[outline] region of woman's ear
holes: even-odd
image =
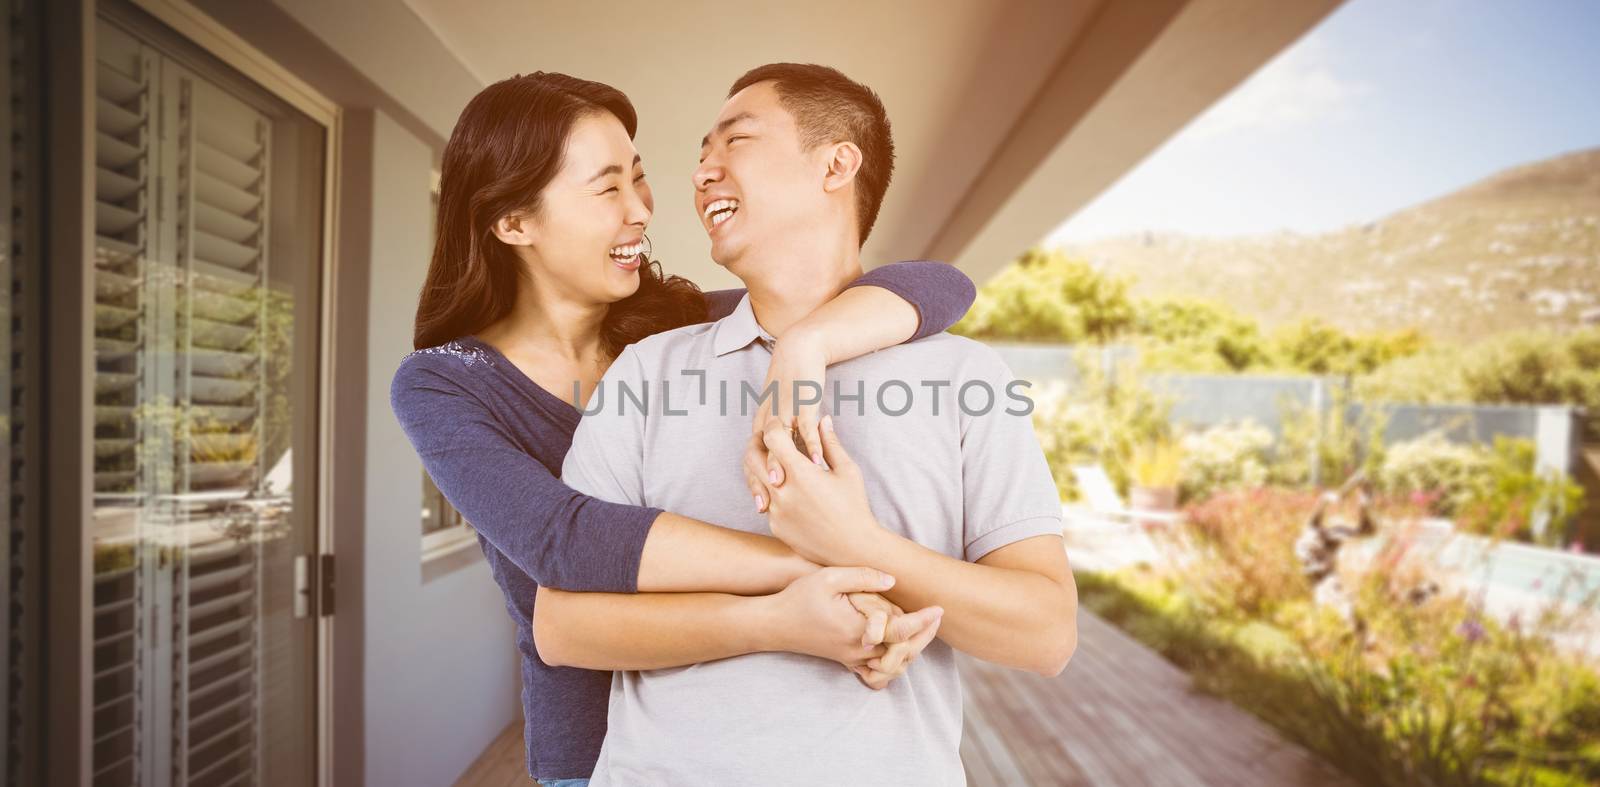
[[[520,213],[510,213],[496,220],[492,226],[493,232],[498,239],[504,243],[515,246],[531,246],[534,241],[534,221],[530,216]]]
[[[843,188],[851,183],[862,165],[862,153],[858,146],[851,142],[840,142],[831,146],[831,154],[828,160],[828,168],[825,175],[824,186],[825,191],[833,192]]]

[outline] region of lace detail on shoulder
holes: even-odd
[[[467,367],[480,362],[493,366],[493,359],[480,348],[466,346],[458,340],[452,340],[441,345],[413,351],[407,357],[411,355],[447,355],[459,358]]]

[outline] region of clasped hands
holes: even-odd
[[[806,343],[789,342],[774,353],[765,388],[777,382],[773,406],[758,408],[742,468],[758,511],[767,513],[771,532],[801,556],[819,565],[850,568],[825,568],[793,582],[781,595],[822,596],[833,607],[834,633],[827,649],[799,642],[791,649],[838,661],[852,670],[865,685],[879,690],[901,676],[937,633],[943,609],[930,607],[908,614],[877,593],[892,587],[893,579],[873,569],[861,567],[873,540],[884,535],[869,506],[860,470],[839,442],[829,415],[819,419],[819,403],[794,400],[797,380],[820,380],[827,361]],[[839,618],[845,604],[854,612]]]

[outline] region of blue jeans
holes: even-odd
[[[536,782],[543,787],[588,787],[589,782],[589,778],[578,778],[576,779],[540,779]]]

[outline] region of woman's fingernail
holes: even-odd
[[[779,481],[778,472],[774,469],[769,471],[769,481],[774,484],[777,484]]]
[[[823,458],[821,452],[814,452],[811,457],[814,463],[819,466],[823,466]]]
[[[831,415],[825,415],[822,419],[821,424],[825,431],[832,432],[833,430],[833,424],[831,420]]]
[[[756,494],[754,497],[758,513],[763,510],[765,503],[764,499],[762,495]]]

